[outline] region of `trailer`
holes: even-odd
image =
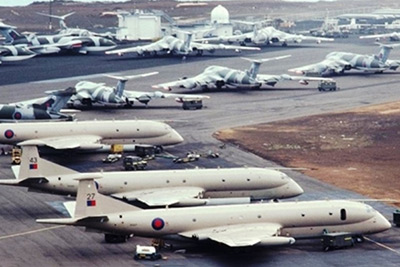
[[[191,110],[202,109],[203,105],[202,100],[198,99],[194,99],[196,100],[183,100],[182,103],[182,108],[185,110]]]
[[[353,237],[350,233],[326,233],[322,236],[321,240],[324,252],[333,249],[345,248],[354,246],[354,242]]]
[[[322,92],[323,91],[336,91],[340,89],[337,86],[337,85],[336,81],[331,81],[321,80],[323,81],[319,81],[318,86],[318,90]]]

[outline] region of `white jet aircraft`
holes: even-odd
[[[156,146],[173,145],[183,142],[183,138],[172,128],[163,122],[147,120],[119,120],[105,121],[96,120],[92,121],[46,122],[8,123],[0,123],[0,144],[23,145],[31,145],[46,146],[55,149],[70,149],[91,150],[95,151],[104,148],[104,145],[119,144],[147,144]]]
[[[67,205],[71,218],[42,219],[36,220],[39,223],[80,226],[84,226],[88,230],[102,231],[112,236],[118,235],[123,236],[130,235],[166,239],[174,239],[190,241],[212,241],[231,247],[270,246],[289,245],[293,244],[297,238],[318,238],[327,233],[344,233],[357,236],[385,231],[391,227],[389,221],[369,205],[357,202],[340,200],[305,201],[251,204],[241,205],[229,205],[198,207],[170,208],[144,210],[98,193],[93,179],[83,178],[79,180],[76,205]]]

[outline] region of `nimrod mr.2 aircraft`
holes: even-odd
[[[315,238],[320,237],[326,233],[346,233],[356,236],[384,231],[391,227],[389,221],[369,205],[357,202],[340,200],[333,200],[267,203],[239,205],[229,205],[198,207],[168,208],[144,210],[104,195],[97,191],[93,178],[80,178],[79,183],[76,204],[68,208],[71,218],[41,219],[36,221],[40,223],[81,226],[89,230],[101,231],[111,235],[130,235],[156,238],[192,241],[211,241],[231,247],[272,246],[293,244],[297,238]]]

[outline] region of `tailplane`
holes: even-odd
[[[70,16],[74,14],[76,12],[73,12],[60,16],[48,14],[37,12],[37,14],[50,17],[53,18],[59,19],[59,20],[60,29],[67,30],[65,29],[69,29],[68,28],[65,22],[65,19]]]
[[[49,106],[43,106],[51,113],[59,113],[61,109],[65,106],[70,99],[72,95],[76,93],[76,89],[73,87],[68,87],[67,89],[61,90],[47,91],[46,93],[51,95],[51,99],[52,98],[54,102]]]
[[[137,74],[139,75],[121,76],[109,75],[107,74],[103,76],[119,80],[115,89],[114,90],[115,95],[119,97],[120,97],[123,95],[125,88],[126,82],[129,80],[135,79],[143,77],[151,76],[160,73],[158,72],[149,72],[151,73]]]
[[[253,59],[242,57],[242,59],[252,62],[251,67],[246,71],[249,76],[254,79],[255,79],[258,74],[260,66],[262,63],[274,60],[278,60],[290,57],[292,55],[283,55],[285,56],[280,56],[272,58],[260,59]]]

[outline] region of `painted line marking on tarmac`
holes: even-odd
[[[56,226],[44,228],[39,229],[35,230],[33,230],[25,232],[13,234],[4,236],[0,236],[0,240],[2,240],[16,237],[23,236],[36,233],[45,231],[52,230],[60,228],[65,227],[65,225],[60,225],[62,226]]]
[[[400,255],[400,251],[398,251],[392,248],[381,243],[371,239],[364,236],[364,240],[365,239],[373,243],[374,243],[379,246],[395,253],[399,255]]]

